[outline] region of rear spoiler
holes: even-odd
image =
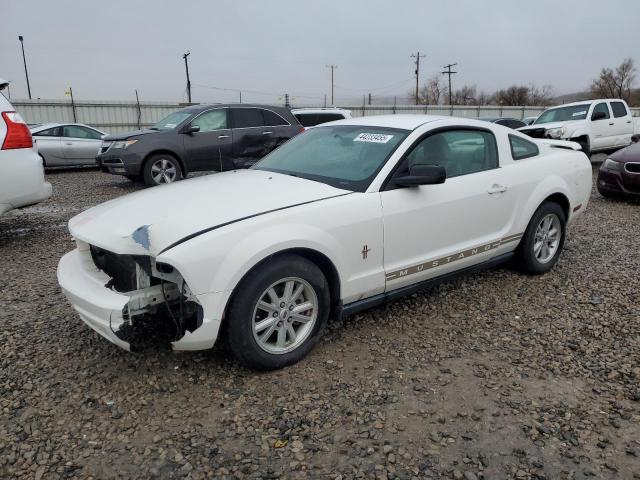
[[[576,151],[580,151],[583,149],[579,143],[575,142],[560,140],[545,139],[541,139],[537,141],[546,145],[552,146],[550,147],[554,148],[567,149]]]

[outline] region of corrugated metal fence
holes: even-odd
[[[73,104],[68,100],[12,100],[13,105],[28,123],[65,122],[74,122],[87,124],[110,133],[115,133],[150,126],[172,112],[184,107],[186,104],[154,102],[102,101],[77,101]],[[354,116],[413,113],[463,117],[467,118],[500,117],[523,118],[540,114],[545,107],[495,106],[387,105],[343,105],[339,107],[349,109]],[[634,116],[640,116],[640,107],[632,109]]]

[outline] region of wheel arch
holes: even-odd
[[[175,158],[179,163],[184,177],[187,173],[186,165],[182,157],[174,151],[170,149],[163,148],[153,150],[146,154],[141,164],[140,173],[141,176],[146,164],[152,156],[162,154],[169,155]]]
[[[236,284],[231,293],[226,300],[224,308],[224,319],[238,288],[246,278],[266,263],[286,254],[294,254],[306,259],[317,266],[323,273],[329,285],[330,292],[331,310],[330,315],[335,313],[340,304],[341,292],[341,284],[339,275],[336,267],[332,260],[323,253],[317,250],[306,247],[293,247],[277,251],[263,258],[248,269]],[[223,321],[221,328],[224,329],[225,321]]]
[[[556,203],[562,208],[565,215],[565,221],[568,222],[570,217],[571,209],[571,205],[569,199],[565,194],[560,192],[556,192],[548,196],[542,201],[538,207],[539,208],[543,203],[547,202],[551,202]]]

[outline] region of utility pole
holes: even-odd
[[[242,93],[243,92],[239,91],[239,103],[242,104]]]
[[[370,92],[368,95],[368,105],[371,105],[372,101],[372,96]]]
[[[452,67],[457,65],[457,63],[453,63],[455,64],[449,64],[443,67],[443,68],[448,69],[447,70],[440,72],[444,75],[448,75],[449,95],[449,105],[452,106],[452,93],[451,76],[454,74],[459,73],[451,70]]]
[[[136,102],[137,108],[137,123],[138,129],[141,129],[141,110],[138,93],[137,89],[135,89]]]
[[[23,42],[24,40],[22,35],[19,35],[18,38],[21,44],[22,53],[25,72],[28,94],[29,99],[32,99],[28,74],[26,60],[24,48],[24,44]]]
[[[187,58],[190,54],[190,52],[186,52],[188,53],[183,54],[183,57],[185,64],[187,83],[187,88],[188,102],[192,104],[191,90],[191,86],[189,74],[188,64],[188,60]]]
[[[335,87],[334,80],[334,70],[339,66],[331,64],[333,65],[326,65],[326,67],[331,69],[331,105],[334,105],[334,85]]]
[[[72,110],[73,118],[74,123],[77,123],[77,120],[76,109],[73,94],[72,87],[70,86],[68,91],[65,92],[65,95],[70,95],[71,101]]]
[[[410,55],[410,58],[415,58],[415,66],[416,64],[415,72],[416,80],[415,93],[415,97],[416,105],[419,105],[419,74],[420,62],[420,58],[423,58],[427,55],[420,55],[419,51],[415,54]]]
[[[291,108],[290,101],[290,97],[288,93],[286,93],[284,94],[284,98],[285,104],[283,105],[287,108]]]

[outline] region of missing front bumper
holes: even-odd
[[[173,348],[180,349],[180,341],[200,327],[203,321],[203,312],[195,297],[185,299],[176,283],[164,281],[152,285],[148,282],[138,283],[136,290],[120,292],[113,288],[114,278],[97,268],[87,245],[79,245],[79,248],[63,256],[58,267],[58,279],[63,291],[82,320],[90,327],[109,341],[127,350],[137,350],[149,344],[161,343],[166,345],[171,342]]]

